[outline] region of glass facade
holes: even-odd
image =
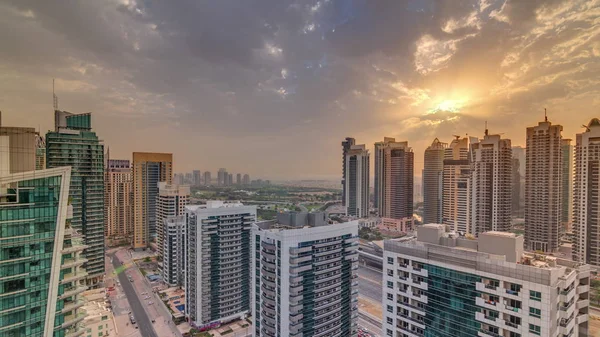
[[[80,125],[75,129],[62,129],[57,132],[48,132],[46,136],[46,162],[47,168],[72,166],[71,184],[69,197],[72,201],[74,216],[72,223],[74,228],[81,231],[89,248],[85,250],[85,255],[88,260],[86,267],[92,283],[99,281],[105,271],[104,256],[104,147],[95,133],[90,131],[86,131],[84,127],[86,122],[72,116],[67,119],[68,125]]]
[[[477,336],[480,329],[480,323],[476,321],[475,313],[480,311],[475,302],[476,298],[479,297],[479,293],[476,289],[476,282],[481,282],[481,277],[474,275],[440,267],[431,265],[424,265],[423,268],[428,271],[428,278],[427,278],[428,290],[424,292],[429,302],[425,306],[425,315],[424,319],[426,328],[423,335],[427,337],[464,336]],[[446,308],[441,311],[440,308]]]
[[[0,336],[6,337],[51,335],[57,337],[72,336],[79,328],[76,321],[70,318],[82,315],[77,312],[78,306],[72,304],[77,302],[78,291],[72,292],[73,285],[65,280],[64,276],[74,272],[83,261],[77,262],[77,250],[56,252],[72,245],[69,219],[57,225],[58,216],[61,211],[60,205],[62,176],[45,176],[43,171],[36,171],[41,173],[39,178],[26,179],[5,184],[0,187]],[[65,231],[63,247],[57,247],[55,237],[61,231]],[[45,326],[53,327],[53,333],[44,334]],[[57,268],[61,269],[59,279],[53,279]],[[48,312],[48,307],[55,303],[56,312]],[[72,295],[66,292],[71,291]]]

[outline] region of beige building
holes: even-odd
[[[471,234],[477,235],[488,231],[509,231],[511,227],[512,199],[512,154],[511,141],[507,139],[502,139],[500,135],[489,135],[487,129],[483,139],[473,139],[471,143],[470,158],[471,170],[471,217]]]
[[[157,213],[156,209],[159,192],[158,187],[158,182],[165,182],[171,185],[173,174],[172,154],[168,153],[153,153],[133,152],[133,178],[134,200],[134,216],[133,249],[143,249],[147,248],[151,240],[155,238],[157,233],[156,220]]]
[[[573,145],[571,144],[572,140],[563,138],[561,143],[562,149],[562,182],[561,215],[561,220],[564,231],[572,225],[573,205],[573,168],[574,164],[573,159]]]
[[[442,223],[447,225],[455,231],[464,234],[472,232],[470,219],[471,215],[470,200],[471,191],[470,187],[471,177],[471,169],[469,161],[469,138],[464,138],[456,137],[444,151],[443,180],[442,205]]]
[[[6,174],[34,171],[36,168],[36,139],[38,134],[34,128],[22,127],[0,127],[0,136],[8,136],[1,146],[9,148],[3,150],[4,153],[10,153],[10,161],[9,172],[2,172]]]
[[[375,198],[377,210],[380,217],[401,220],[408,220],[411,224],[407,227],[412,227],[413,216],[414,154],[407,141],[401,142],[396,142],[394,138],[385,137],[383,142],[375,142]]]
[[[84,333],[80,336],[89,337],[115,337],[119,336],[116,326],[114,316],[110,308],[110,304],[106,298],[106,294],[104,288],[88,290],[82,294],[84,299],[85,304],[82,308],[86,316],[82,323]]]
[[[129,160],[113,160],[109,159],[106,164],[105,185],[105,218],[106,220],[105,233],[106,238],[126,238],[130,237],[133,231],[133,185],[131,168]]]
[[[361,218],[369,217],[370,201],[370,156],[369,152],[364,145],[351,145],[346,154],[346,162],[344,167],[345,173],[344,182],[345,184],[344,189],[345,197],[346,215]]]
[[[561,222],[562,178],[562,154],[561,135],[563,127],[559,125],[552,125],[547,119],[534,127],[528,127],[526,133],[526,150],[525,209],[525,249],[547,252],[556,252],[559,247],[559,231]]]
[[[159,182],[159,193],[156,210],[157,236],[157,243],[159,255],[163,261],[164,259],[164,240],[166,233],[165,220],[171,217],[175,217],[185,214],[185,206],[189,205],[190,195],[190,187],[186,185],[172,185],[165,182]]]
[[[442,178],[445,150],[449,144],[440,142],[436,137],[431,145],[425,150],[424,157],[424,167],[422,176],[423,182],[423,203],[424,208],[423,215],[423,223],[441,223],[442,219]]]
[[[595,266],[600,266],[600,210],[599,206],[600,202],[600,119],[594,118],[588,124],[585,132],[576,135],[575,160],[575,175],[573,193],[573,231],[574,235],[573,250],[573,260]]]

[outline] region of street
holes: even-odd
[[[361,265],[358,270],[359,282],[359,294],[370,299],[379,303],[382,301],[382,273]]]
[[[126,272],[120,272],[118,275],[119,280],[128,300],[133,314],[142,336],[147,337],[158,337],[155,331],[152,323],[134,290],[133,286],[127,277]],[[119,270],[119,267],[122,265],[118,258],[114,254],[110,255],[115,270]]]

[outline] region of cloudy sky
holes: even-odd
[[[547,108],[551,121],[564,125],[564,136],[572,138],[591,117],[600,117],[600,1],[475,0],[244,0],[130,0],[78,1],[0,0],[0,105],[4,125],[34,126],[46,131],[53,127],[51,78],[55,78],[60,109],[75,112],[93,112],[94,126],[114,157],[130,158],[132,151],[174,152],[176,172],[195,169],[216,171],[219,167],[264,178],[338,178],[341,162],[340,141],[348,135],[369,146],[386,136],[409,141],[416,153],[416,175],[420,175],[424,148],[436,137],[449,142],[453,134],[482,136],[486,120],[492,133],[502,133],[516,145],[524,144],[525,128],[543,119],[543,108]]]

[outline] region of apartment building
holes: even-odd
[[[189,204],[190,192],[190,187],[185,185],[173,185],[162,182],[158,183],[159,192],[156,210],[157,236],[157,247],[159,257],[161,261],[158,268],[164,271],[163,266],[169,265],[174,266],[172,260],[181,259],[183,255],[173,256],[164,250],[178,247],[168,247],[174,243],[167,242],[168,239],[173,240],[177,240],[177,234],[180,233],[178,226],[173,226],[169,227],[166,220],[177,217],[181,215],[185,215],[186,210],[185,207]],[[180,283],[179,276],[177,283]]]
[[[545,336],[588,336],[588,315],[590,280],[590,267],[576,262],[538,254],[524,253],[522,236],[503,232],[481,232],[477,240],[466,238],[448,230],[445,225],[429,224],[418,227],[416,239],[402,242],[384,241],[383,303],[384,307],[383,331],[385,336],[471,336],[494,337]]]
[[[345,196],[346,214],[350,216],[362,218],[369,216],[370,202],[369,198],[370,194],[370,156],[369,152],[364,145],[352,145],[346,154],[345,172],[346,176],[344,179],[345,184],[344,189]]]
[[[46,162],[47,168],[72,167],[70,195],[74,214],[72,224],[75,229],[80,230],[88,247],[84,253],[87,260],[85,267],[89,275],[87,281],[88,285],[96,285],[101,282],[105,272],[105,241],[104,231],[105,225],[104,158],[104,146],[98,136],[92,129],[92,117],[91,113],[76,114],[55,110],[55,130],[46,134]]]
[[[440,142],[437,137],[425,151],[424,156],[424,167],[422,176],[423,182],[423,223],[442,223],[442,192],[443,174],[445,151],[448,144]]]
[[[185,282],[185,273],[187,253],[186,244],[186,217],[184,213],[181,215],[168,217],[163,220],[162,233],[163,238],[161,245],[161,252],[162,260],[159,264],[159,268],[164,282],[172,287],[183,286]]]
[[[250,239],[251,226],[256,220],[256,206],[246,206],[240,203],[225,203],[221,201],[208,201],[206,205],[186,206],[186,225],[185,240],[186,250],[185,285],[186,295],[185,314],[189,321],[198,326],[218,322],[224,323],[244,317],[250,313],[251,291],[249,287],[251,276],[250,266],[251,262],[250,256],[251,252]]]
[[[462,233],[472,233],[470,199],[471,193],[471,169],[469,159],[469,138],[464,138],[456,137],[444,151],[443,171],[442,210],[442,223],[450,226],[454,231]]]
[[[534,127],[528,127],[526,133],[526,145],[525,216],[525,246],[528,250],[548,252],[556,252],[559,247],[559,237],[562,214],[563,163],[562,134],[563,127],[559,125],[553,125],[547,119]]]
[[[303,214],[282,215],[275,221],[260,222],[252,226],[252,282],[253,296],[252,315],[255,322],[253,336],[258,337],[266,337],[287,336],[291,337],[308,336],[318,337],[333,336],[353,337],[357,335],[358,304],[358,286],[356,270],[358,269],[358,221],[328,225],[324,213],[317,213],[312,218]]]
[[[105,219],[106,223],[105,232],[105,237],[118,238],[127,238],[133,233],[133,185],[131,167],[129,160],[120,160],[108,159],[106,164],[105,185],[105,193],[106,197],[105,204]],[[107,150],[107,158],[110,153]]]
[[[355,139],[350,137],[346,137],[344,141],[343,140],[341,144],[342,146],[342,182],[341,180],[342,188],[342,206],[346,206],[346,180],[347,172],[346,174],[347,167],[346,158],[347,154],[351,147],[351,146],[355,145]]]

